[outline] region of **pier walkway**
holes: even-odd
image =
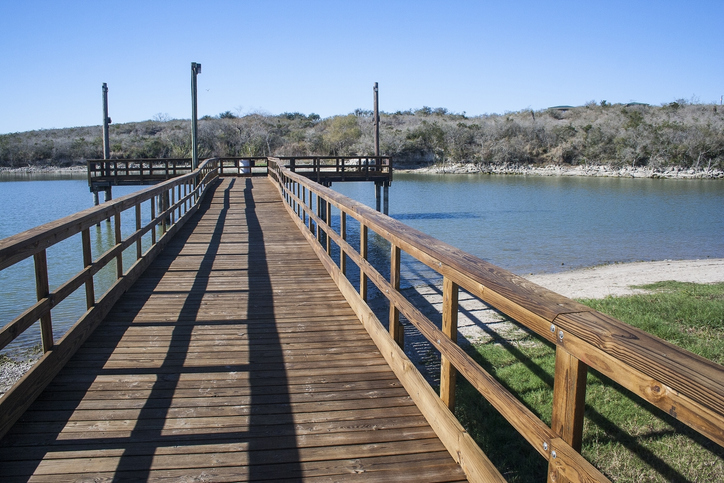
[[[485,424],[505,425],[541,457],[547,482],[605,482],[610,480],[582,455],[589,368],[632,394],[642,410],[677,420],[706,445],[724,447],[724,367],[490,264],[340,194],[275,157],[265,160],[265,173],[225,173],[222,158],[210,158],[193,171],[83,211],[0,240],[0,269],[33,270],[36,300],[0,327],[0,351],[38,325],[44,355],[0,399],[0,481],[320,481],[503,482],[501,470],[478,445]],[[460,291],[504,314],[554,352],[554,368],[523,359],[515,344],[502,344],[551,387],[550,420],[533,410],[495,376],[496,364],[484,366],[457,343]],[[421,307],[402,290],[409,261],[420,262],[439,275],[440,308]],[[433,388],[407,356],[406,334],[424,338],[428,353],[439,356],[439,387]],[[66,281],[49,280],[59,248],[83,261],[81,270]],[[461,416],[474,435],[457,418],[468,404],[487,404],[498,413],[482,422]],[[59,335],[55,308],[75,296],[74,324]],[[371,287],[387,313],[381,316],[366,303]],[[94,245],[102,236],[112,238],[110,245]],[[368,256],[383,248],[390,256]],[[503,466],[506,476],[520,470]],[[97,225],[112,219],[105,231]],[[110,287],[101,283],[114,274]]]
[[[132,480],[207,481],[333,481],[362,479],[366,481],[467,481],[463,474],[393,373],[310,246],[286,212],[277,189],[268,178],[223,178],[203,200],[201,207],[139,279],[117,303],[98,328],[0,443],[0,481],[109,481]]]

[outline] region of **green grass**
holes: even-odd
[[[693,481],[697,482],[724,481],[724,449],[713,443],[594,371],[589,371],[588,379],[582,454],[612,481]],[[664,282],[641,287],[651,293],[626,297],[581,301],[593,308],[635,326],[686,349],[721,364],[724,359],[724,284],[706,285],[672,282]],[[471,355],[548,425],[551,418],[555,350],[553,345],[535,335],[525,332],[516,340],[496,341],[475,345],[471,350]],[[545,481],[547,463],[469,384],[461,380],[458,387],[456,415],[505,477],[511,482]]]

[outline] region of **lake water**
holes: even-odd
[[[714,180],[671,180],[649,179],[467,175],[421,175],[397,173],[390,189],[389,216],[516,274],[545,273],[611,263],[673,259],[724,258],[724,183]],[[374,188],[367,183],[340,183],[333,186],[335,190],[374,207]]]
[[[420,175],[397,173],[390,189],[390,216],[494,264],[518,274],[552,272],[601,264],[645,260],[715,258],[724,257],[724,182],[707,180],[669,180],[468,175]],[[93,202],[83,173],[70,176],[11,174],[0,174],[0,239],[90,207]],[[32,259],[0,272],[0,325],[4,325],[33,303],[35,293]],[[72,239],[48,250],[51,290],[82,269],[79,240]],[[66,300],[52,311],[56,340],[86,307],[80,290],[78,295]],[[369,183],[337,183],[333,189],[374,207],[374,186]],[[370,236],[370,259],[383,273],[388,272],[389,248],[379,237]],[[104,224],[91,231],[94,257],[106,250],[113,243],[112,224]],[[37,344],[39,330],[32,328],[3,352],[11,352]],[[403,286],[431,274],[408,260],[403,272]],[[114,271],[110,269],[97,276],[96,295],[101,295],[113,281]],[[113,187],[114,199],[141,187]],[[358,233],[350,222],[350,243],[358,247]],[[133,230],[133,219],[123,235]],[[356,278],[353,267],[349,279]]]

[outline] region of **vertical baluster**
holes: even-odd
[[[297,183],[297,186],[300,203],[299,202],[298,210],[299,214],[298,215],[302,220],[305,225],[306,223],[306,219],[304,213],[304,207],[306,203],[306,193],[304,188],[301,183]]]
[[[390,334],[400,347],[404,348],[404,329],[400,322],[400,316],[399,311],[392,301],[390,301],[389,320],[389,330]],[[399,291],[400,281],[400,260],[401,252],[399,247],[393,244],[391,247],[391,260],[390,283],[395,291]]]
[[[316,214],[319,219],[323,219],[322,212],[323,209],[322,204],[322,200],[318,194],[316,196]],[[321,245],[321,230],[320,223],[316,222],[315,235],[317,240]]]
[[[82,233],[83,264],[84,268],[88,268],[93,264],[91,245],[90,234],[89,229],[84,229]],[[86,303],[88,310],[95,305],[94,284],[93,275],[90,275],[88,280],[85,282],[86,296]]]
[[[170,202],[168,208],[174,207],[176,199],[174,187],[171,187],[169,191],[170,191]],[[172,209],[169,216],[170,220],[170,225],[172,225],[176,222],[175,215],[175,209]]]
[[[150,200],[150,219],[152,223],[156,217],[156,197],[152,196]],[[151,244],[152,246],[156,244],[156,232],[157,226],[155,225],[151,231]]]
[[[331,255],[331,239],[330,235],[331,227],[331,203],[325,199],[326,214],[325,212],[326,218],[326,223],[327,227],[325,232],[326,234],[326,251],[328,255]]]
[[[47,259],[46,250],[42,250],[34,255],[35,269],[36,290],[37,300],[39,301],[49,296],[49,285]],[[51,313],[50,309],[42,315],[40,319],[41,327],[41,337],[44,352],[50,351],[53,347],[54,343]]]
[[[586,387],[587,366],[569,353],[561,346],[557,346],[556,352],[552,418],[551,429],[556,433],[575,450],[580,452],[581,448]]]
[[[135,206],[136,224],[136,232],[140,231],[141,227],[141,206],[140,202]],[[139,236],[139,238],[136,242],[136,248],[137,260],[142,257],[142,240]]]
[[[340,210],[340,233],[342,240],[346,240],[347,236],[346,227],[347,217],[346,212]],[[342,274],[346,277],[346,255],[343,247],[340,244],[340,270]]]
[[[308,222],[309,230],[313,232],[313,221],[311,215],[314,211],[313,204],[313,194],[311,190],[312,189],[307,189],[308,197],[308,215],[309,213]]]
[[[116,208],[116,211],[114,217],[115,223],[115,242],[116,246],[120,245],[122,241],[121,226],[121,215],[120,208]],[[116,258],[117,277],[118,279],[122,278],[123,274],[123,252],[120,250]]]
[[[360,256],[365,260],[367,260],[368,254],[368,227],[360,222]],[[367,296],[368,292],[367,288],[367,282],[368,278],[360,265],[360,295],[363,300],[367,302]]]
[[[169,194],[167,190],[163,190],[161,197],[161,209],[160,211],[164,214],[162,218],[162,233],[166,234],[169,224],[169,220],[168,216],[165,212],[169,209]]]
[[[458,302],[459,286],[446,277],[443,278],[443,313],[442,330],[445,335],[457,344],[458,308]],[[443,355],[441,361],[440,396],[442,400],[451,411],[454,411],[455,404],[456,370],[447,358]]]

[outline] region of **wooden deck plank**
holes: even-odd
[[[98,479],[180,480],[198,478],[217,481],[465,481],[463,475],[402,387],[314,253],[285,212],[275,187],[265,179],[225,178],[194,219],[187,224],[134,286],[124,295],[100,327],[0,443],[0,479],[30,481]]]

